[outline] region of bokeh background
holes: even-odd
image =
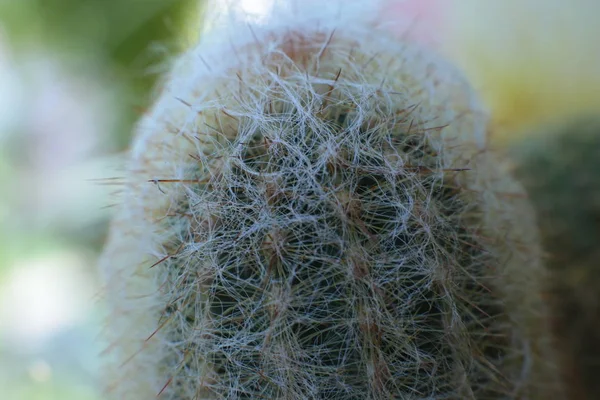
[[[0,400],[95,400],[101,398],[96,382],[99,355],[102,350],[97,341],[102,305],[95,264],[105,236],[111,203],[111,191],[119,189],[105,179],[121,176],[122,155],[130,139],[133,123],[148,105],[153,84],[174,56],[188,45],[200,10],[199,2],[192,0],[0,0]]]
[[[0,0],[0,400],[101,400],[96,380],[101,350],[97,337],[101,325],[102,301],[95,263],[105,236],[111,209],[111,192],[119,189],[110,179],[121,176],[124,156],[135,121],[152,100],[152,87],[174,57],[197,39],[204,7],[203,0]],[[596,19],[600,12],[598,0],[422,0],[422,18],[439,23],[440,47],[466,71],[494,113],[498,143],[504,143],[543,122],[583,113],[600,113],[600,31]],[[249,13],[261,13],[269,1],[238,1]],[[440,21],[440,6],[443,10],[443,25]]]

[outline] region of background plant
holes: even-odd
[[[600,119],[590,116],[571,119],[555,125],[542,127],[534,134],[529,134],[527,139],[516,142],[511,149],[516,165],[517,174],[526,186],[537,212],[552,284],[549,298],[553,306],[554,328],[563,356],[564,371],[571,384],[571,399],[594,399],[600,395],[600,386],[596,378],[600,368],[600,360],[598,324],[600,313],[600,295],[598,290],[600,282],[600,179],[598,174],[600,158]]]

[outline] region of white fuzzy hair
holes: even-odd
[[[520,190],[486,148],[486,116],[472,90],[458,71],[427,49],[391,35],[372,1],[336,2],[276,2],[271,14],[261,22],[244,22],[232,12],[218,18],[195,47],[177,61],[156,102],[138,126],[120,206],[102,258],[109,308],[106,330],[111,356],[107,364],[107,396],[126,400],[231,398],[402,398],[473,398],[495,394],[496,398],[542,398],[549,386],[547,365],[552,356],[545,340],[546,329],[538,277],[542,276],[533,218]],[[323,272],[311,277],[315,289],[323,282],[347,287],[353,294],[339,300],[348,305],[336,310],[352,316],[332,326],[352,338],[339,351],[362,349],[347,374],[324,367],[321,353],[289,332],[301,323],[315,323],[316,314],[297,311],[317,301],[333,302],[334,298],[302,291],[295,297],[266,272],[263,246],[268,242],[270,258],[291,250],[277,240],[279,227],[292,235],[313,235],[295,242],[301,257],[322,257]],[[468,321],[470,301],[485,307],[500,307],[502,340],[500,360],[478,353],[483,332]],[[265,302],[244,298],[249,280],[233,280],[230,268],[241,268],[251,257],[261,268],[261,277],[268,279]],[[278,338],[266,327],[237,331],[223,304],[221,322],[216,311],[224,298],[237,300],[241,326],[269,313],[277,325]],[[426,324],[431,315],[408,303],[441,284],[434,300],[444,304],[443,331]],[[465,256],[460,240],[486,249],[463,265],[455,258]],[[384,332],[391,347],[384,351],[374,348],[371,328]],[[365,245],[355,235],[378,236],[387,253]],[[373,178],[370,194],[362,194],[350,181]],[[441,361],[418,346],[431,347],[432,334],[439,341]],[[390,243],[408,232],[411,243],[390,250]],[[349,181],[334,183],[334,170],[348,170]],[[251,369],[252,359],[262,353],[266,370]],[[288,199],[276,209],[284,215],[273,216],[272,196]],[[342,257],[325,250],[327,241],[344,249]],[[491,277],[495,298],[479,293]],[[361,227],[360,215],[371,215],[371,226]],[[294,229],[295,224],[319,226],[321,230]],[[447,186],[461,194],[440,198]],[[487,256],[496,261],[484,271],[482,261]],[[413,273],[402,272],[403,262],[413,265]],[[276,317],[280,314],[294,320],[286,325]],[[337,216],[333,225],[317,222]],[[445,271],[445,261],[456,266]],[[376,289],[376,281],[389,289]],[[336,263],[323,259],[341,257]],[[414,319],[397,316],[400,311]]]

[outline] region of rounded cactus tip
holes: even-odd
[[[119,209],[101,261],[107,290],[108,318],[107,396],[122,399],[408,399],[557,399],[556,381],[542,292],[542,271],[534,219],[520,187],[486,146],[486,117],[468,84],[452,66],[410,40],[401,40],[364,13],[344,9],[309,11],[299,6],[277,10],[266,20],[213,28],[176,64],[154,106],[139,124]]]

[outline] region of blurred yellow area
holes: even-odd
[[[449,31],[444,44],[470,78],[492,111],[495,126],[494,139],[501,143],[509,141],[540,124],[548,124],[581,114],[600,114],[600,25],[597,20],[600,13],[600,1],[594,0],[449,0]]]
[[[97,378],[102,306],[95,261],[103,242],[111,203],[111,192],[118,189],[109,178],[119,178],[123,162],[120,155],[130,140],[133,124],[150,102],[153,84],[177,53],[193,43],[200,32],[201,0],[0,0],[0,399],[15,400],[57,399],[64,400],[100,400]],[[512,138],[529,126],[583,112],[600,112],[600,29],[596,19],[600,12],[598,0],[453,0],[445,51],[467,72],[493,111],[499,142]],[[267,0],[261,2],[239,1],[251,13],[264,12]]]

